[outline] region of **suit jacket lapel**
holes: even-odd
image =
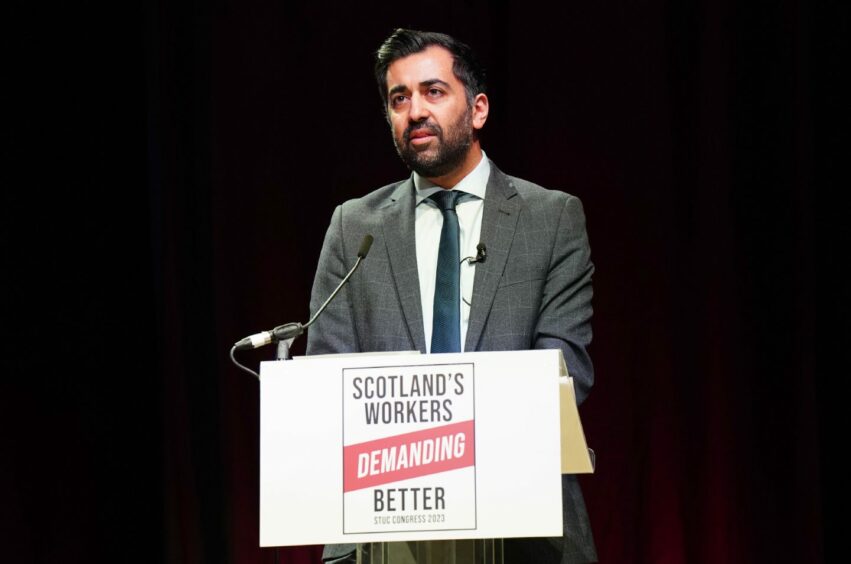
[[[491,162],[491,170],[486,190],[480,239],[487,247],[487,260],[476,265],[470,315],[465,345],[465,351],[478,351],[478,345],[495,297],[496,291],[504,269],[515,233],[522,202],[508,178]]]
[[[400,184],[394,192],[384,210],[384,221],[382,226],[389,257],[390,267],[403,313],[413,345],[420,351],[426,352],[416,252],[415,225],[415,203],[413,180],[409,179]]]

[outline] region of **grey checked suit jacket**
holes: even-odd
[[[484,204],[480,241],[487,246],[487,261],[476,265],[468,331],[465,344],[466,351],[561,349],[576,388],[577,402],[583,402],[593,383],[593,367],[586,350],[591,340],[591,277],[593,272],[582,205],[576,197],[503,174],[492,162]],[[307,354],[416,350],[426,352],[417,266],[414,219],[416,198],[411,178],[379,189],[363,197],[348,201],[335,209],[323,246],[312,291],[311,312],[315,312],[353,265],[363,237],[372,234],[375,242],[358,272],[308,331]],[[596,561],[596,553],[581,492],[574,476],[563,476],[565,537],[549,540],[549,547],[557,546],[557,562],[572,563]],[[519,546],[534,552],[518,558],[532,558],[531,562],[544,561],[530,539]]]

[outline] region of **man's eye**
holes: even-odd
[[[434,88],[432,88],[428,90],[428,94],[433,97],[441,96],[443,93],[440,89]]]
[[[393,107],[397,107],[408,99],[406,98],[408,97],[399,95],[400,96],[394,96],[391,100],[391,104]]]

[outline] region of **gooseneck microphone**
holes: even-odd
[[[306,324],[295,322],[280,325],[271,330],[258,333],[242,339],[234,344],[232,351],[255,349],[272,343],[297,337],[313,324],[347,282],[367,255],[373,242],[373,235],[367,234],[363,239],[357,254],[357,259],[355,263],[333,292]]]
[[[332,293],[306,324],[292,322],[278,326],[271,330],[255,334],[238,341],[234,346],[236,350],[243,350],[254,349],[283,340],[294,338],[302,334],[306,329],[312,325],[342,288],[366,257],[373,242],[373,236],[368,234],[363,239],[357,254],[357,259],[354,265]]]

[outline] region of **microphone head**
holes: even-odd
[[[367,234],[363,239],[357,254],[361,259],[365,259],[369,251],[373,242],[373,237],[371,234]]]
[[[487,253],[486,246],[482,241],[476,247],[477,251],[476,262],[484,262],[487,257]]]

